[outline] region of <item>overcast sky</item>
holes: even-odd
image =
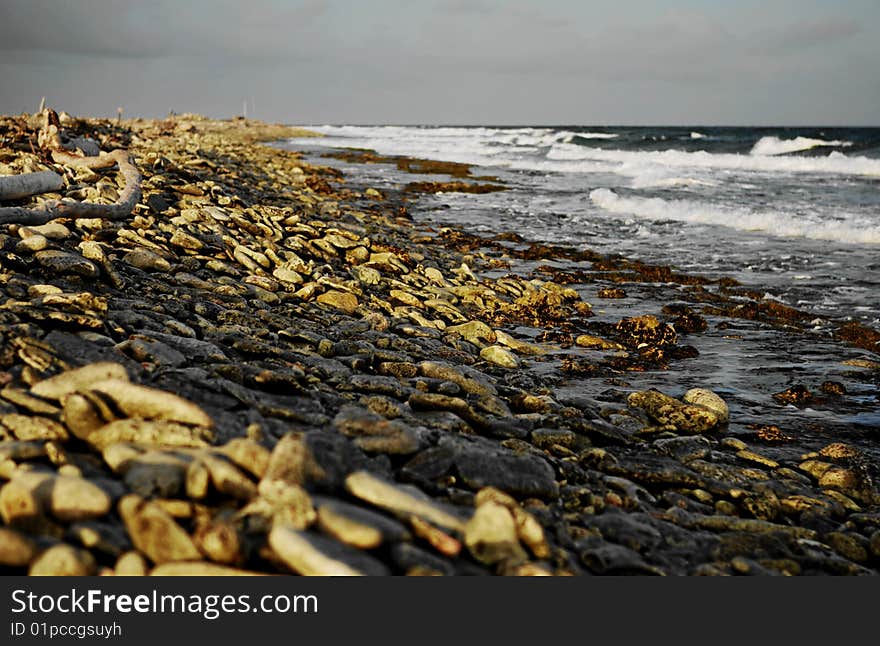
[[[0,0],[0,114],[35,111],[43,95],[52,107],[81,115],[112,115],[120,105],[129,116],[164,116],[171,110],[226,118],[242,113],[245,99],[250,117],[291,123],[598,124],[653,124],[880,125],[880,0],[123,0]]]

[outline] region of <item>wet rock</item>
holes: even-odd
[[[664,575],[663,571],[659,568],[649,565],[638,552],[624,546],[595,540],[585,541],[580,550],[580,558],[583,564],[594,573],[601,575]]]
[[[118,505],[118,510],[133,543],[136,548],[157,564],[173,561],[199,560],[201,556],[190,537],[172,517],[156,503],[148,501],[135,494],[129,494],[121,499]]]
[[[520,363],[514,354],[498,345],[494,345],[487,347],[480,351],[480,357],[484,360],[498,366],[510,369],[517,368]]]
[[[364,553],[327,538],[283,526],[275,526],[269,535],[269,544],[280,559],[297,573],[308,576],[378,576],[390,574],[387,568],[379,561]]]
[[[467,370],[466,366],[454,367],[448,363],[433,361],[424,361],[419,364],[420,374],[426,377],[453,382],[469,393],[480,395],[497,394],[496,388],[489,384],[481,374],[474,370]]]
[[[727,423],[729,419],[729,409],[725,401],[715,393],[707,389],[695,388],[687,391],[681,399],[686,403],[706,408],[714,413],[721,424]]]
[[[790,388],[778,393],[773,394],[773,399],[782,404],[805,405],[812,401],[814,397],[807,387],[802,385],[795,385]]]
[[[704,407],[690,404],[685,404],[671,397],[654,390],[631,393],[626,400],[631,406],[642,408],[649,416],[660,424],[672,426],[677,430],[690,433],[702,433],[718,425],[719,421],[716,413]]]
[[[476,491],[485,487],[493,487],[514,496],[531,497],[550,499],[557,497],[559,492],[552,467],[543,459],[535,455],[526,454],[520,455],[486,446],[477,445],[456,450],[454,464],[463,482]]]
[[[88,576],[93,575],[96,567],[95,560],[89,552],[75,548],[66,544],[58,544],[44,551],[31,565],[29,572],[29,576]]]
[[[445,332],[458,335],[479,347],[483,347],[486,343],[491,344],[496,342],[497,338],[496,333],[487,325],[479,321],[470,321],[463,324],[447,327]]]
[[[698,459],[705,459],[710,455],[711,449],[711,444],[707,439],[701,436],[693,437],[681,437],[658,439],[652,443],[659,451],[676,458],[685,463],[691,460]]]
[[[409,543],[398,543],[392,547],[390,554],[393,563],[407,575],[412,576],[451,576],[456,574],[455,569],[451,563],[447,560]]]

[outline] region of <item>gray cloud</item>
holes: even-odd
[[[840,0],[832,17],[804,7],[794,20],[789,0],[750,0],[728,5],[622,0],[618,2],[469,0],[372,0],[368,3],[340,0],[173,1],[92,0],[64,3],[47,0],[4,0],[0,28],[0,111],[31,109],[44,94],[61,110],[107,114],[123,104],[129,113],[159,116],[174,108],[227,117],[240,111],[243,99],[253,100],[260,118],[306,122],[611,122],[863,122],[875,120],[880,96],[880,75],[874,62],[880,58],[880,7],[854,0]]]

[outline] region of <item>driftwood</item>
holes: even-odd
[[[39,225],[60,217],[75,218],[101,218],[111,220],[123,219],[129,216],[141,198],[141,176],[126,150],[117,149],[109,153],[101,153],[97,156],[84,156],[66,150],[61,142],[59,117],[53,110],[47,109],[42,112],[43,124],[38,135],[38,144],[49,151],[54,162],[69,166],[87,168],[93,170],[109,168],[117,164],[125,180],[125,186],[115,203],[108,205],[68,200],[50,201],[39,207],[0,207],[0,224]],[[27,174],[3,179],[9,181],[10,185],[28,183]],[[64,182],[60,186],[21,194],[20,197],[60,189]],[[2,184],[0,184],[0,199],[3,199]],[[61,179],[57,174],[48,171],[49,174]],[[37,173],[31,175],[46,175],[46,173]],[[43,181],[48,184],[48,175]]]
[[[64,186],[63,178],[52,170],[9,176],[0,176],[0,201],[18,199],[44,193],[61,190]]]
[[[111,220],[123,219],[129,216],[141,197],[141,175],[130,159],[128,152],[120,148],[109,153],[96,157],[86,157],[53,151],[53,159],[56,152],[63,156],[65,164],[83,166],[90,168],[107,168],[117,163],[126,183],[124,189],[115,203],[110,205],[65,200],[48,202],[39,208],[15,207],[0,208],[0,224],[40,225],[60,217],[75,218],[101,218]],[[68,161],[66,155],[73,158]]]

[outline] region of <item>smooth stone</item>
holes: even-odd
[[[526,554],[519,542],[514,519],[509,510],[504,506],[493,501],[488,501],[478,506],[474,514],[464,527],[464,540],[468,549],[476,559],[488,565],[492,565],[501,561],[523,561],[527,559]]]
[[[170,262],[158,254],[145,248],[137,247],[124,255],[122,261],[131,266],[143,271],[166,272],[170,271],[171,267]]]
[[[113,444],[121,442],[132,442],[148,445],[199,448],[207,446],[212,438],[211,432],[203,427],[195,427],[173,422],[136,419],[124,419],[110,422],[87,434],[83,439],[100,451]]]
[[[49,508],[53,516],[65,522],[73,522],[97,518],[108,514],[112,507],[112,500],[109,494],[100,487],[81,477],[65,475],[60,475],[53,480],[49,502]]]
[[[518,455],[508,451],[496,450],[480,445],[475,446],[455,451],[454,463],[462,480],[467,486],[477,490],[487,487],[493,487],[513,496],[552,499],[560,495],[553,468],[543,458],[529,454]]]
[[[31,416],[15,414],[0,415],[0,426],[5,427],[19,440],[26,441],[34,440],[55,441],[65,441],[70,437],[64,426],[50,418],[39,416]]]
[[[172,393],[116,379],[111,379],[91,384],[87,389],[105,396],[112,400],[122,413],[131,417],[175,422],[208,428],[213,427],[213,419],[198,406]]]
[[[89,552],[62,543],[49,548],[32,562],[29,572],[29,576],[89,576],[94,573],[96,566],[95,560]]]
[[[114,567],[114,574],[117,576],[146,576],[148,570],[148,566],[145,558],[139,552],[133,551],[128,551],[119,556]]]
[[[336,308],[350,314],[354,313],[359,304],[356,296],[347,292],[342,292],[334,290],[330,290],[319,295],[316,300],[320,303]]]
[[[484,360],[501,367],[512,369],[517,368],[520,363],[514,354],[501,346],[494,345],[487,347],[480,351],[480,357]]]
[[[627,399],[629,405],[643,409],[653,419],[661,424],[670,425],[683,432],[696,433],[702,433],[718,425],[719,421],[716,413],[706,408],[689,404],[685,404],[673,398],[654,390],[631,393]]]
[[[384,564],[367,554],[331,539],[301,531],[288,526],[278,525],[273,528],[269,535],[269,544],[278,557],[294,571],[305,576],[378,576],[390,574]]]
[[[319,527],[330,536],[341,542],[360,549],[374,549],[386,541],[397,542],[410,539],[410,534],[402,524],[391,518],[356,505],[330,499],[318,499],[317,519]]]
[[[722,424],[729,421],[729,409],[727,403],[718,395],[710,390],[699,388],[695,388],[687,391],[682,398],[684,402],[706,408],[713,412],[718,417],[718,422]]]
[[[88,278],[97,278],[99,274],[98,268],[94,263],[75,253],[52,250],[44,250],[36,253],[35,256],[40,265],[49,271],[56,274],[76,274]]]
[[[359,471],[349,475],[345,480],[345,489],[355,497],[400,516],[406,517],[412,514],[420,516],[433,523],[442,527],[458,531],[463,530],[464,522],[460,517],[444,509],[415,487],[390,483],[366,471]]]
[[[174,561],[186,561],[201,560],[201,555],[188,534],[162,507],[135,494],[128,494],[119,501],[118,509],[134,546],[156,564]]]
[[[10,528],[0,527],[0,566],[15,567],[22,567],[26,566],[32,562],[37,553],[37,547],[34,541],[26,535]]]
[[[245,570],[203,561],[195,562],[180,562],[164,563],[157,566],[149,572],[149,576],[266,576],[266,574],[258,572]]]

